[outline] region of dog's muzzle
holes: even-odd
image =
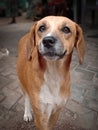
[[[64,47],[63,46],[59,40],[52,36],[46,36],[48,37],[44,37],[40,45],[39,50],[40,54],[44,57],[49,59],[53,59],[51,60],[55,59],[59,59],[63,58],[67,51],[66,49],[64,52]]]

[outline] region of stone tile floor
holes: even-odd
[[[98,37],[87,37],[97,33],[98,35],[98,30],[92,30],[88,29],[85,33],[86,53],[84,63],[83,65],[79,65],[78,61],[78,57],[75,49],[74,53],[71,66],[71,94],[70,98],[61,113],[60,118],[60,119],[57,124],[56,129],[57,130],[86,130],[84,129],[91,130],[98,130]],[[34,130],[35,128],[34,123],[25,123],[23,120],[23,96],[20,88],[20,84],[17,77],[16,68],[17,54],[17,50],[18,42],[21,36],[25,34],[33,23],[29,22],[30,23],[19,23],[11,25],[4,25],[0,26],[0,46],[7,48],[10,52],[9,56],[2,57],[0,60],[0,130]]]

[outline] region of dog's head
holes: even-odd
[[[65,57],[65,56],[70,54],[73,50],[74,47],[76,47],[78,52],[80,63],[82,63],[84,57],[84,53],[85,49],[84,40],[82,32],[82,30],[79,25],[76,24],[76,23],[65,17],[51,16],[49,16],[44,18],[39,21],[34,25],[33,26],[31,30],[30,35],[32,43],[29,48],[31,47],[32,48],[37,47],[38,51],[45,59],[54,60],[58,60]]]

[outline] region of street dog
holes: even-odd
[[[59,16],[47,16],[34,24],[31,28],[30,32],[21,38],[20,43],[19,41],[18,57],[17,66],[18,76],[20,81],[22,85],[22,89],[24,93],[25,103],[24,120],[27,121],[31,121],[32,119],[32,111],[33,109],[34,118],[36,126],[39,130],[53,130],[55,125],[57,121],[61,110],[66,103],[67,100],[70,95],[70,65],[72,57],[74,46],[76,49],[79,57],[79,61],[81,65],[82,64],[84,57],[85,51],[85,47],[83,35],[81,27],[77,24],[71,20],[65,17]]]

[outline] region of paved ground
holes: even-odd
[[[86,50],[86,54],[84,63],[81,67],[78,63],[78,57],[76,51],[74,51],[74,53],[71,68],[71,96],[62,112],[60,116],[60,120],[58,122],[56,126],[56,130],[98,130],[98,30],[95,30],[87,29],[85,33],[85,40],[87,49]],[[9,56],[1,57],[0,62],[0,130],[35,130],[35,128],[34,123],[25,123],[23,120],[23,98],[16,72],[16,67],[17,51],[18,41],[22,35],[23,35],[28,31],[30,27],[33,23],[31,22],[19,23],[11,25],[6,24],[1,22],[0,25],[0,46],[4,46],[2,47],[7,48],[10,52]]]

